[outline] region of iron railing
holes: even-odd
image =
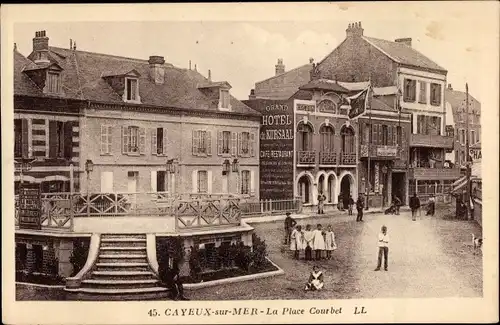
[[[240,205],[242,215],[247,216],[251,215],[272,214],[283,214],[287,212],[291,212],[300,213],[302,206],[302,202],[301,198],[294,198],[296,199],[276,200],[271,200],[251,201],[246,202],[242,201]]]
[[[342,152],[341,155],[341,164],[344,165],[355,165],[356,163],[356,153],[346,153]]]
[[[337,152],[333,151],[329,152],[320,152],[319,156],[320,162],[320,164],[327,165],[335,165],[337,162]]]
[[[314,151],[297,151],[297,163],[300,164],[315,164],[316,162],[316,152]]]

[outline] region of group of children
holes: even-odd
[[[294,252],[294,259],[300,259],[300,252],[304,250],[305,256],[305,260],[312,260],[312,251],[315,251],[315,260],[321,260],[322,258],[331,259],[331,252],[337,249],[337,247],[333,230],[330,224],[325,232],[322,228],[322,224],[318,224],[316,229],[313,231],[311,225],[306,225],[305,230],[302,230],[302,226],[298,225],[292,230],[290,237],[290,250]],[[327,251],[324,257],[323,251]]]

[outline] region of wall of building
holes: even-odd
[[[256,83],[255,86],[255,97],[282,99],[287,99],[297,91],[299,87],[307,83],[310,79],[310,72],[312,68],[312,64],[308,64],[291,70],[279,75]]]

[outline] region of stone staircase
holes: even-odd
[[[97,259],[95,264],[86,277],[82,280],[80,288],[72,289],[66,289],[67,292],[77,295],[76,299],[83,300],[140,300],[159,299],[167,297],[169,291],[160,285],[158,278],[149,265],[147,257],[146,234],[102,234],[101,237],[99,250]]]

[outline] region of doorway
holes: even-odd
[[[133,171],[129,171],[128,173],[127,186],[128,193],[137,193],[138,173],[138,172]],[[134,207],[137,202],[136,194],[132,194],[134,195],[130,195],[130,200]]]
[[[311,187],[309,177],[305,175],[304,175],[299,179],[298,183],[299,191],[299,195],[302,199],[302,202],[305,204],[311,203]]]
[[[344,200],[345,200],[350,196],[348,195],[352,195],[351,190],[351,180],[349,175],[345,175],[342,179],[341,181],[340,188],[341,195]]]
[[[405,173],[403,172],[394,172],[393,170],[392,175],[392,194],[393,196],[397,196],[401,201],[403,205],[406,205],[406,198]]]

